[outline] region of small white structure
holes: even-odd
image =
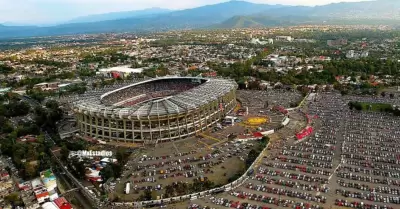
[[[142,68],[130,68],[129,65],[123,65],[125,66],[120,66],[108,68],[100,69],[98,73],[101,74],[106,75],[110,77],[113,77],[114,74],[122,75],[124,77],[130,74],[137,74],[142,73],[144,69]]]
[[[238,117],[230,116],[226,116],[225,119],[225,121],[231,121],[231,125],[234,126],[235,121],[237,118]]]

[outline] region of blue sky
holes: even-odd
[[[8,22],[22,24],[50,24],[63,22],[79,16],[83,16],[91,14],[95,14],[120,11],[138,10],[153,7],[158,7],[172,9],[182,9],[195,7],[210,4],[214,4],[227,1],[228,0],[0,0],[0,23],[6,23]],[[250,2],[272,4],[303,5],[319,5],[336,2],[353,1],[361,1],[359,0],[246,0]]]

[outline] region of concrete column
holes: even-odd
[[[158,124],[159,134],[159,138],[157,140],[161,138],[162,138],[161,134],[162,136],[161,127],[161,122],[159,116],[160,115],[157,116],[158,120]]]
[[[150,133],[150,141],[152,141],[153,140],[152,131],[151,121],[150,118],[148,118],[150,130],[149,135]]]
[[[99,128],[98,123],[98,119],[100,119],[96,116],[94,116],[95,118],[96,128],[95,126],[96,132],[95,137],[98,138],[98,133],[99,129],[98,126]]]
[[[201,132],[203,130],[203,126],[202,113],[202,108],[201,106],[198,110],[197,114],[198,116],[198,118],[200,129]]]
[[[93,129],[93,124],[94,126],[93,121],[93,116],[90,116],[89,120],[90,124],[90,137],[92,137]]]
[[[169,138],[172,138],[171,134],[171,130],[170,127],[171,129],[170,124],[170,117],[168,113],[167,118],[167,122],[168,128]]]
[[[197,131],[197,128],[195,124],[194,117],[196,113],[197,112],[193,112],[192,116],[191,114],[192,118],[191,116],[192,120],[192,124],[194,128],[196,134]],[[190,132],[190,130],[187,131]]]
[[[110,141],[112,136],[111,133],[112,135],[111,124],[112,123],[111,119],[108,119],[109,123],[109,133]]]
[[[78,117],[79,125],[82,133],[86,133],[86,129],[85,131],[84,126],[85,128],[84,123],[84,115],[83,114],[79,114]]]
[[[104,119],[102,116],[101,120],[102,118],[102,127],[101,125],[102,129],[102,138],[105,139],[105,135],[104,126]]]
[[[123,119],[123,125],[124,137],[125,143],[127,141],[126,132],[127,127],[126,126],[126,121],[127,120]]]
[[[131,126],[132,136],[132,142],[136,141],[135,140],[135,134],[134,129],[135,131],[134,127],[134,123],[135,124],[133,120],[131,120],[132,128]]]
[[[143,134],[143,128],[142,124],[143,126],[142,121],[140,118],[140,130],[141,136],[141,140],[144,141]]]

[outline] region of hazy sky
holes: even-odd
[[[214,4],[227,1],[228,0],[0,0],[0,23],[10,22],[17,23],[25,23],[37,24],[61,22],[64,21],[69,20],[75,17],[93,14],[121,11],[138,10],[153,7],[158,7],[172,9],[182,9],[195,7],[210,4]],[[361,1],[359,0],[246,0],[250,2],[270,4],[303,5],[318,5],[336,2],[340,2]]]

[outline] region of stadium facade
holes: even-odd
[[[236,93],[237,85],[235,81],[231,80],[213,78],[185,77],[162,77],[142,81],[113,89],[108,89],[86,93],[83,97],[73,103],[73,107],[77,120],[78,126],[82,135],[108,141],[112,140],[116,141],[131,142],[156,143],[162,141],[174,140],[193,135],[220,121],[228,113],[233,110],[236,105]]]

